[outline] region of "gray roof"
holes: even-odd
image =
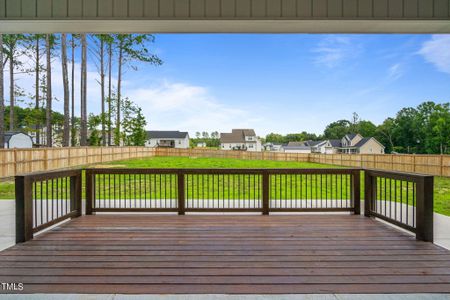
[[[361,139],[357,144],[356,143],[354,147],[359,147],[357,148],[361,147],[368,142],[371,138],[372,137],[369,137]]]
[[[328,141],[330,142],[328,143],[330,143],[332,147],[341,147],[342,145],[341,140],[337,139],[332,139]]]
[[[147,131],[147,137],[150,138],[160,139],[163,138],[178,138],[182,139],[187,137],[188,136],[188,132],[172,131]]]
[[[245,143],[245,142],[249,143],[249,141],[245,141],[245,137],[248,136],[252,136],[256,137],[255,131],[252,129],[233,129],[231,133],[221,133],[220,135],[220,139],[221,143]]]
[[[292,142],[292,141],[288,143],[288,146],[291,147],[303,147],[308,146],[307,142],[302,141],[300,142]]]
[[[313,147],[316,146],[321,143],[325,141],[313,141],[311,140],[306,142],[308,145]]]
[[[347,137],[350,141],[354,139],[357,135],[358,134],[353,134],[355,133],[351,134],[348,134],[344,137]]]
[[[311,147],[307,146],[292,146],[289,145],[282,147],[286,150],[311,150]]]

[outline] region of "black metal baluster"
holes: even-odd
[[[407,181],[406,182],[406,212],[405,210],[406,218],[406,224],[410,224],[408,223],[409,215],[409,183],[411,182]]]
[[[416,225],[415,223],[416,207],[416,183],[414,182],[412,183],[413,187],[413,192],[412,190],[413,194],[412,196],[413,198],[413,213],[412,217],[413,219],[412,223],[413,223],[412,225],[415,229]]]
[[[40,221],[41,219],[40,225],[44,224],[43,223],[43,181],[40,181]]]
[[[403,211],[402,213],[403,209],[403,181],[400,181],[400,193],[401,191],[400,198],[400,222],[403,222]]]
[[[339,175],[340,179],[340,189],[339,187],[340,193],[340,206],[342,209],[343,205],[343,187],[342,174]]]
[[[389,181],[389,218],[392,218],[392,178],[390,178]]]

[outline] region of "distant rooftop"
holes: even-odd
[[[188,136],[188,132],[172,131],[147,131],[147,137],[150,138],[160,139],[163,138],[180,138],[182,139],[187,137]]]
[[[233,129],[231,133],[221,133],[220,135],[220,139],[221,143],[243,143],[248,142],[249,141],[245,141],[245,137],[248,136],[256,137],[256,132],[252,129]]]

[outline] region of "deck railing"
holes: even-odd
[[[86,174],[86,213],[91,214],[95,212],[172,212],[176,211],[180,214],[187,212],[260,212],[266,215],[270,212],[291,211],[350,211],[360,214],[360,169],[355,169],[87,169]]]
[[[81,196],[82,182],[82,174],[81,170],[69,170],[67,171],[58,171],[42,173],[36,173],[28,175],[16,176],[15,182],[16,204],[16,242],[19,243],[32,239],[34,234],[69,218],[81,216],[82,212]]]
[[[412,232],[416,234],[417,239],[427,241],[433,241],[433,176],[404,173],[367,170],[365,172],[365,215],[369,217],[376,217]]]
[[[187,212],[259,212],[266,215],[272,212],[340,212],[345,211],[360,214],[361,169],[86,169],[85,174],[86,202],[86,214],[90,215],[99,212],[176,212],[181,215]],[[378,218],[415,233],[418,240],[433,241],[433,176],[370,170],[364,170],[365,216]],[[20,243],[33,238],[33,234],[67,219],[82,215],[81,195],[82,187],[82,170],[69,170],[16,176],[16,241]]]

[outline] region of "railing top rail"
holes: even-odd
[[[260,168],[256,169],[236,168],[195,169],[191,168],[87,168],[86,171],[96,174],[130,174],[128,173],[137,174],[176,174],[180,173],[187,174],[241,174],[246,175],[270,173],[271,174],[353,174],[362,170],[358,168],[320,168],[316,169],[288,168],[284,169]]]
[[[391,171],[383,171],[371,169],[364,169],[364,170],[368,175],[388,178],[407,181],[412,181],[417,182],[415,181],[420,180],[426,178],[432,178],[435,176],[431,175],[412,173],[403,172]]]
[[[17,175],[14,177],[23,177],[28,179],[32,181],[48,180],[53,179],[60,177],[66,177],[77,176],[81,174],[82,170],[83,169],[70,169],[68,170],[46,171]]]

